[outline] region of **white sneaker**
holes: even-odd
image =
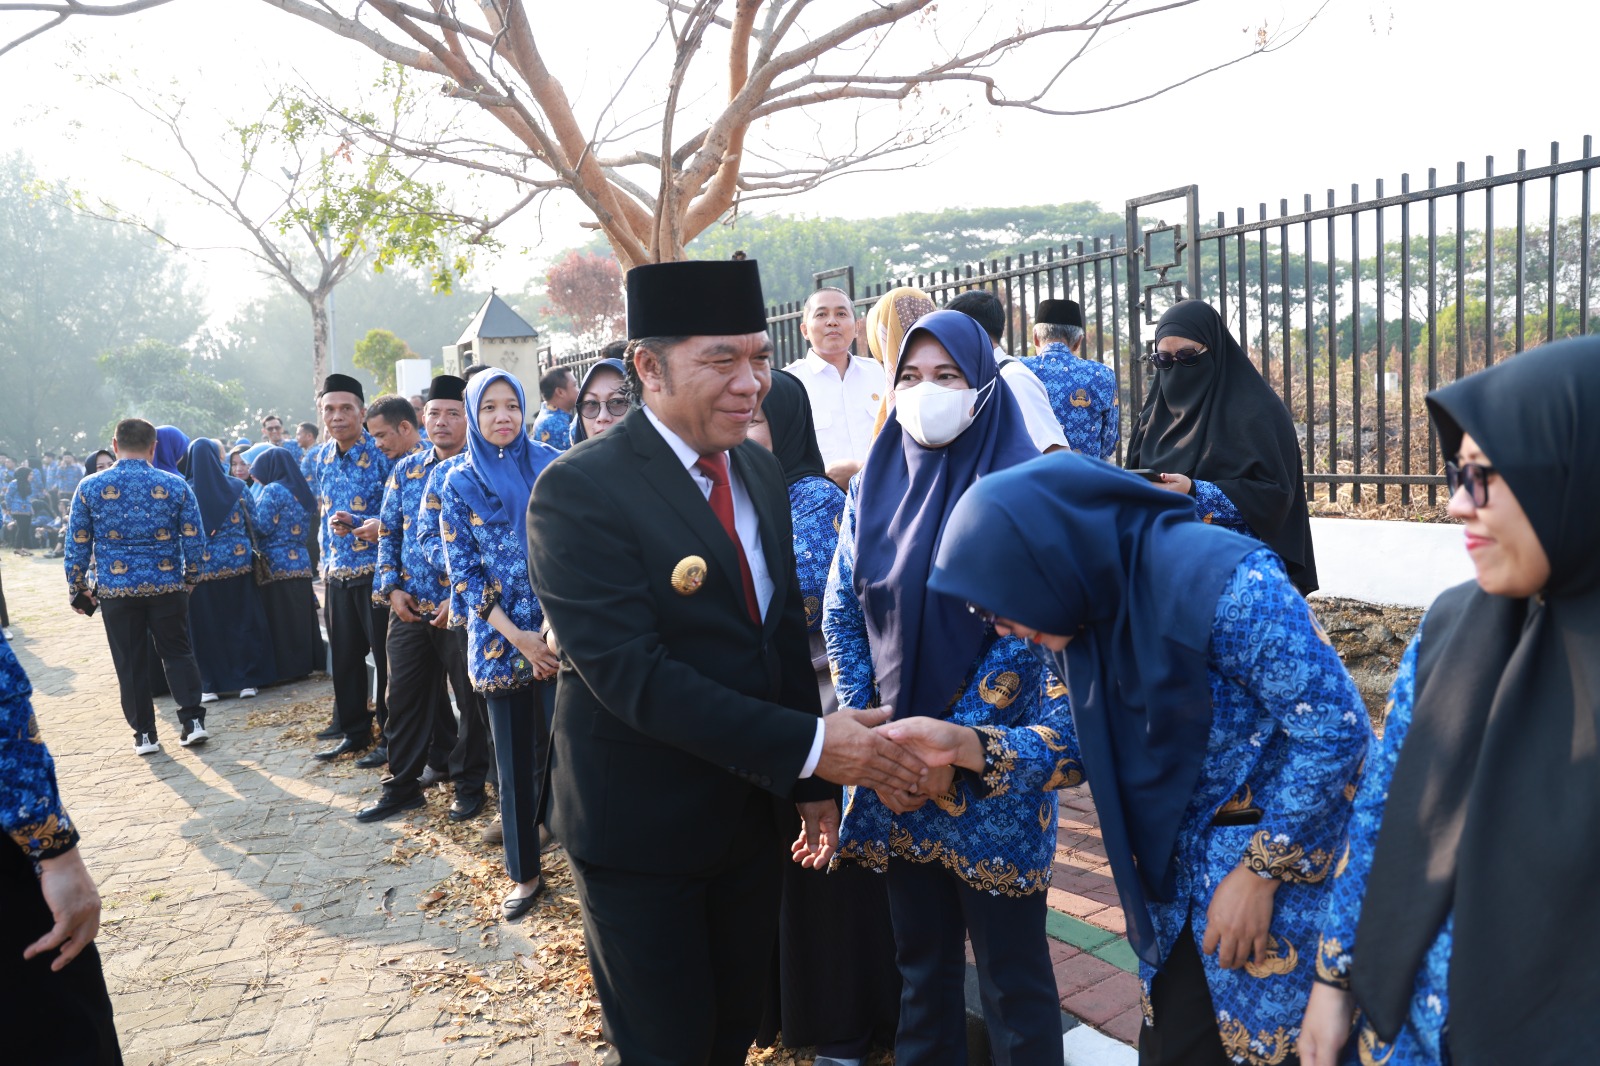
[[[244,699],[252,698],[258,695],[258,689],[254,688],[244,688],[239,693],[239,698]]]
[[[13,634],[11,628],[3,628],[0,632],[3,632],[4,639],[8,641],[13,640]]]
[[[181,746],[186,747],[198,744],[203,744],[210,736],[203,723],[197,720],[189,724],[187,732],[180,739]]]
[[[202,693],[200,702],[203,704],[217,701],[219,697],[217,693]]]
[[[149,734],[140,734],[134,746],[134,754],[139,755],[147,755],[160,751],[160,744]]]

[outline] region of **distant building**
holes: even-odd
[[[540,333],[492,290],[455,344],[442,348],[445,373],[458,376],[465,367],[474,363],[482,363],[507,370],[527,384],[535,384],[540,376],[537,342]]]

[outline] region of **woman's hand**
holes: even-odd
[[[1263,877],[1241,864],[1226,876],[1216,890],[1207,911],[1207,925],[1201,948],[1204,953],[1217,955],[1219,965],[1226,969],[1240,968],[1249,960],[1261,965],[1267,957],[1268,940],[1276,891],[1280,883],[1277,879]]]
[[[1303,1066],[1335,1066],[1339,1052],[1347,1041],[1351,1031],[1355,1006],[1352,992],[1314,981],[1303,1019],[1298,1040],[1298,1052]]]
[[[1191,493],[1193,486],[1192,480],[1183,474],[1161,473],[1158,481],[1151,483],[1161,488],[1186,495]]]
[[[552,653],[543,637],[537,631],[517,629],[513,635],[508,636],[512,643],[528,660],[533,670],[534,677],[539,680],[545,680],[554,676],[559,667],[559,659]]]
[[[874,790],[882,803],[895,813],[902,814],[917,810],[934,798],[948,793],[953,785],[954,770],[951,765],[930,768],[926,777],[914,793],[893,789],[880,789]]]
[[[919,716],[890,721],[878,728],[886,737],[907,750],[929,767],[954,765],[981,772],[985,765],[982,739],[975,730],[945,720]]]
[[[95,885],[82,860],[79,849],[75,847],[61,855],[41,861],[40,889],[56,923],[49,932],[24,950],[23,959],[29,959],[56,948],[61,949],[51,965],[52,971],[59,972],[83,951],[96,936],[100,924],[101,900]]]

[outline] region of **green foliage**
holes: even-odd
[[[395,364],[402,359],[414,359],[418,357],[403,340],[387,329],[375,328],[367,332],[364,338],[356,343],[353,362],[357,367],[367,371],[377,381],[379,394],[393,393],[396,388],[396,373]]]
[[[170,424],[183,429],[190,437],[209,436],[230,441],[240,434],[251,435],[246,423],[244,390],[237,381],[218,381],[213,369],[182,349],[159,340],[146,339],[101,355],[96,362],[111,402],[110,418],[103,432],[108,440],[117,420],[139,416],[157,425]]]

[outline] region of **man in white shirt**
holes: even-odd
[[[1005,309],[997,297],[985,290],[970,290],[951,299],[948,309],[962,312],[977,321],[990,336],[1000,374],[1021,410],[1028,433],[1043,455],[1058,450],[1071,450],[1064,432],[1051,407],[1048,391],[1037,375],[1020,361],[1008,355],[1000,346],[1005,324]]]
[[[785,368],[803,384],[809,397],[818,442],[828,476],[843,487],[864,461],[873,439],[873,426],[886,385],[882,369],[873,359],[851,355],[851,346],[856,337],[855,311],[846,292],[831,287],[817,290],[805,302],[799,328],[811,347],[805,358]]]

